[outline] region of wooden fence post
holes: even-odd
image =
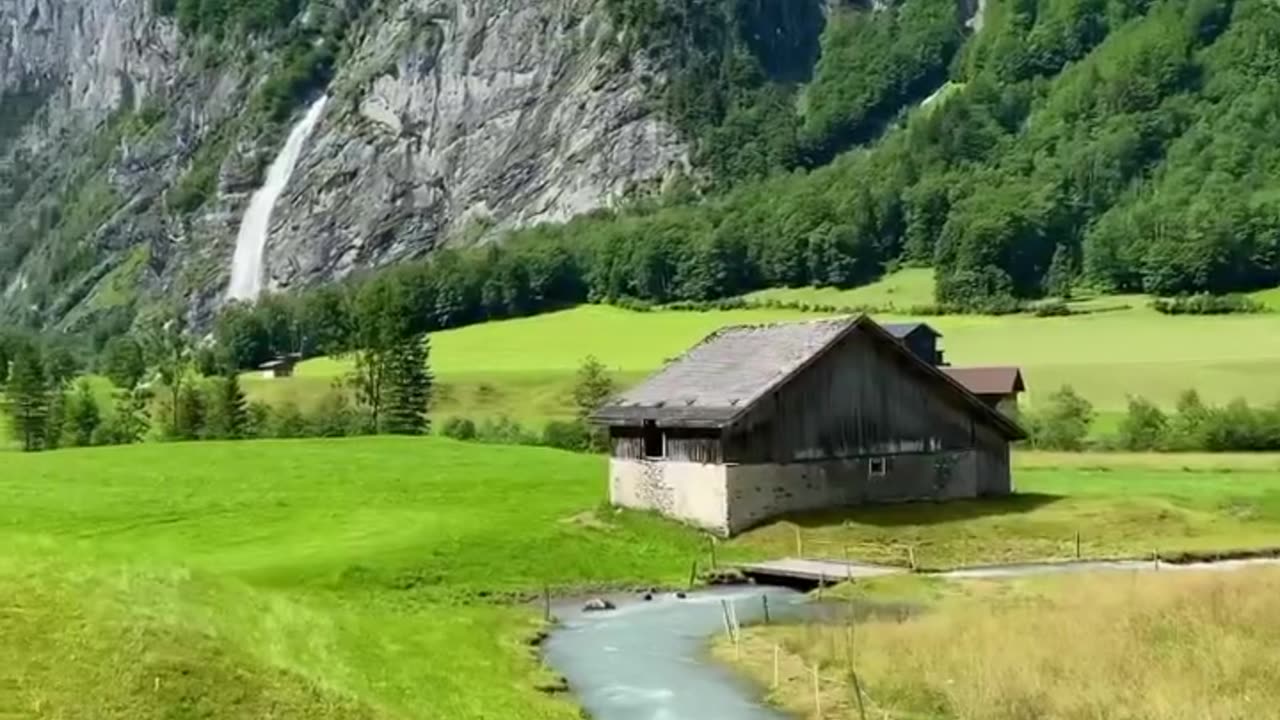
[[[711,567],[713,571],[717,569],[718,565],[716,551],[716,540],[713,535],[710,540]]]
[[[762,595],[762,600],[764,621],[766,625],[771,624],[770,612],[769,610],[768,595]]]
[[[780,646],[775,643],[773,649],[773,678],[772,689],[778,689],[780,682]]]
[[[820,695],[820,689],[819,666],[815,663],[812,669],[815,715],[817,718],[821,719],[822,713]]]
[[[548,586],[544,585],[544,617],[545,621],[550,622],[552,619],[552,612],[550,591]]]
[[[909,565],[912,572],[916,572],[918,568],[916,560],[913,546],[908,546]]]
[[[1075,535],[1075,556],[1077,560],[1080,560],[1082,556],[1081,549],[1081,535],[1078,530]]]
[[[799,526],[795,526],[794,530],[796,545],[797,558],[803,559],[804,555],[802,534]]]
[[[692,590],[695,585],[697,577],[698,563],[697,559],[694,559],[692,563],[688,586],[688,590]]]

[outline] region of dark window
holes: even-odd
[[[886,458],[880,457],[869,458],[869,474],[874,477],[884,477],[887,473],[887,467],[888,463]]]
[[[649,458],[666,458],[666,439],[664,433],[659,429],[654,421],[645,421],[644,426],[644,448],[645,456]]]

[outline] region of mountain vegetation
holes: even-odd
[[[430,261],[398,267],[367,281],[405,285],[414,330],[424,332],[588,301],[709,301],[766,287],[849,286],[864,283],[899,265],[933,265],[938,276],[936,305],[928,310],[1006,311],[1031,298],[1067,296],[1078,283],[1113,292],[1222,293],[1280,285],[1280,8],[1265,0],[998,0],[987,6],[982,29],[964,41],[963,12],[952,2],[908,0],[874,12],[838,6],[823,27],[816,3],[752,3],[613,0],[608,5],[625,31],[627,57],[644,54],[669,64],[673,75],[659,96],[665,113],[693,139],[698,173],[655,198],[571,221],[513,232],[504,246],[437,253]],[[327,288],[317,295],[325,322],[304,335],[329,337],[350,322],[333,321],[341,306]],[[246,361],[272,353],[262,344]]]

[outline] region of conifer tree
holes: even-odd
[[[38,451],[45,448],[49,414],[49,385],[40,351],[35,345],[25,344],[17,349],[11,364],[9,381],[6,387],[6,406],[11,419],[12,432],[21,440],[23,450],[27,452]]]
[[[87,380],[82,379],[76,383],[75,393],[68,399],[67,418],[67,430],[68,438],[72,444],[78,447],[85,447],[91,445],[96,431],[101,423],[101,414],[91,386]]]
[[[429,340],[424,336],[413,336],[396,345],[389,358],[386,408],[383,429],[390,434],[419,435],[428,432],[430,428],[428,416],[433,380],[429,367]]]
[[[248,404],[235,372],[225,377],[217,379],[211,388],[206,425],[206,436],[218,439],[238,439],[246,436],[249,423]]]

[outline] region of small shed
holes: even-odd
[[[1020,427],[868,317],[725,328],[713,334],[635,388],[620,395],[595,414],[594,421],[608,427],[611,447],[610,498],[615,505],[657,512],[728,536],[783,514],[868,503],[1003,495],[1012,491],[1009,444],[1025,436]]]
[[[901,342],[905,344],[910,350],[924,361],[935,366],[945,366],[944,353],[939,347],[939,341],[942,337],[941,333],[928,324],[920,322],[911,323],[892,323],[883,325],[884,329]]]
[[[1001,367],[980,367],[948,368],[944,370],[948,375],[972,392],[990,406],[1010,416],[1018,415],[1019,396],[1026,388],[1020,369],[1016,367],[1003,366]]]
[[[280,378],[287,378],[293,376],[295,367],[302,357],[296,354],[290,354],[288,355],[280,356],[270,361],[261,364],[258,369],[262,372],[262,376],[269,379]]]

